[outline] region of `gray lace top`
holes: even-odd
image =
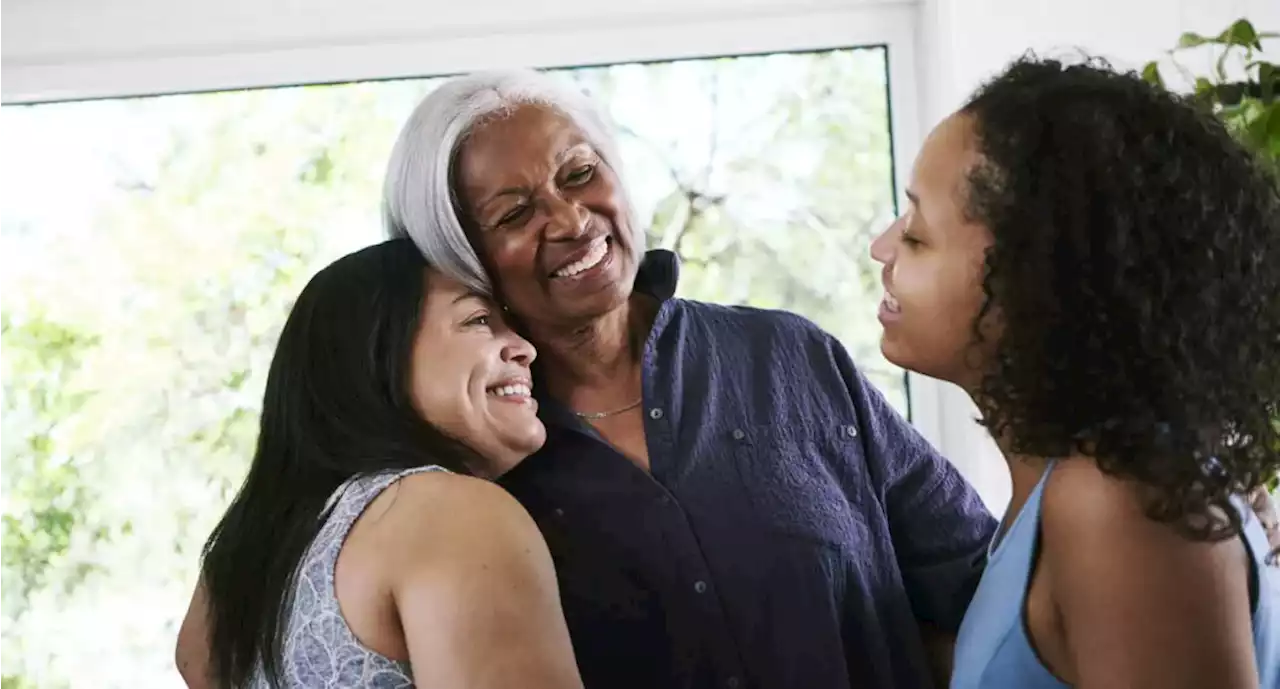
[[[325,523],[299,563],[283,644],[282,673],[283,687],[290,689],[403,689],[415,687],[409,664],[387,658],[365,647],[350,630],[339,608],[334,582],[336,560],[348,534],[355,522],[371,502],[385,489],[406,476],[428,471],[445,471],[436,465],[354,478],[336,489],[322,516]],[[250,689],[271,689],[260,669],[249,684]]]

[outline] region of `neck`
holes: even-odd
[[[656,311],[647,297],[634,292],[623,305],[579,328],[561,329],[529,327],[531,338],[537,345],[545,383],[553,396],[577,411],[606,411],[634,402],[641,390],[640,371],[644,345]]]
[[[1048,467],[1049,458],[1014,451],[1012,439],[1009,433],[1006,431],[992,437],[1006,462],[1010,474],[1011,486],[1010,500],[1006,510],[1002,530],[1015,518],[1029,498]],[[976,405],[977,399],[972,390],[965,386]]]

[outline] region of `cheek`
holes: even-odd
[[[430,366],[416,366],[413,375],[413,398],[419,414],[429,423],[448,435],[457,438],[466,438],[468,425],[467,417],[472,405],[469,399],[469,369],[445,348],[434,347],[428,360],[432,362]]]
[[[938,367],[948,367],[965,356],[969,344],[973,339],[973,324],[983,301],[979,269],[958,260],[900,260],[894,275],[894,292],[903,309],[903,319],[893,338],[912,354],[907,358],[921,361],[904,361],[904,365],[926,367],[931,375],[938,375]]]
[[[508,231],[496,230],[493,235],[485,238],[477,245],[495,281],[500,285],[509,286],[503,291],[512,294],[519,294],[525,290],[521,288],[521,284],[535,278],[534,271],[536,262],[537,246],[532,237],[532,232],[526,229]]]
[[[605,167],[597,178],[583,190],[579,198],[580,202],[595,214],[603,217],[610,222],[626,241],[631,242],[631,232],[628,201],[617,178],[609,168]]]

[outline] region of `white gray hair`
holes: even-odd
[[[615,172],[625,192],[621,162],[610,120],[584,93],[565,84],[556,76],[533,70],[507,70],[480,72],[451,79],[428,94],[411,115],[398,136],[389,161],[383,189],[383,221],[389,237],[410,237],[431,266],[482,294],[493,296],[492,284],[477,253],[470,242],[460,217],[456,181],[452,177],[455,160],[462,144],[476,126],[489,119],[509,114],[522,105],[542,105],[563,115],[576,125],[602,160]],[[644,250],[644,230],[633,218],[630,202],[625,203],[635,251]]]

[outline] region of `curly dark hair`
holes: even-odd
[[[1026,56],[981,88],[962,110],[974,126],[982,159],[969,173],[965,213],[994,235],[985,263],[983,316],[995,308],[1004,328],[976,397],[985,425],[1015,453],[1051,457],[1080,454],[1092,457],[1106,474],[1137,481],[1149,497],[1149,517],[1176,525],[1192,538],[1215,540],[1238,534],[1241,524],[1229,498],[1256,489],[1280,469],[1280,188],[1260,160],[1235,141],[1216,117],[1186,99],[1094,60],[1072,64]]]

